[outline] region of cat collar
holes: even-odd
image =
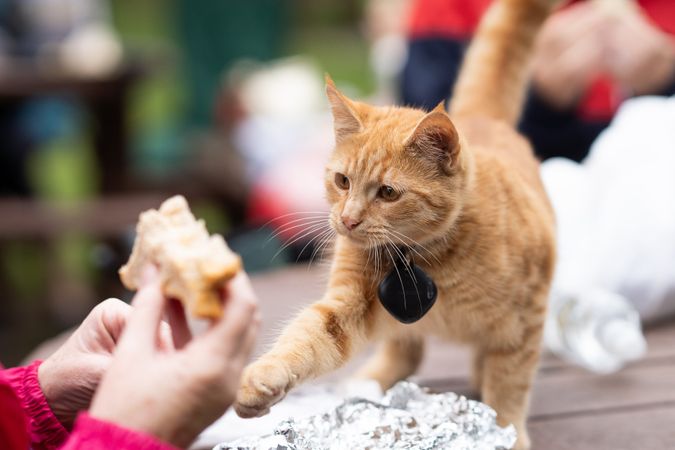
[[[420,268],[414,262],[412,256],[408,257],[406,248],[396,253],[394,264],[391,270],[379,284],[378,289],[378,297],[384,308],[396,319],[405,324],[410,324],[419,320],[431,309],[437,297],[437,287],[433,280]]]

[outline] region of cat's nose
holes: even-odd
[[[350,217],[344,216],[342,216],[342,222],[346,227],[350,231],[357,227],[361,222]]]

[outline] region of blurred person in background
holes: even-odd
[[[47,449],[80,450],[95,450],[111,448],[162,450],[188,447],[203,429],[222,415],[234,400],[241,373],[253,347],[258,329],[255,295],[245,274],[241,273],[227,285],[223,317],[198,336],[191,336],[181,304],[163,297],[155,270],[147,270],[145,284],[135,295],[132,307],[114,298],[100,303],[60,349],[43,362],[37,361],[28,366],[2,370],[0,365],[0,442],[3,450]],[[168,323],[161,321],[166,311]]]
[[[621,102],[630,97],[644,95],[675,95],[675,2],[667,0],[588,0],[574,2],[562,8],[548,20],[538,39],[532,65],[533,70],[531,87],[520,126],[522,132],[529,137],[538,155],[543,159],[555,156],[562,156],[578,161],[585,157],[592,142],[609,123]],[[420,106],[430,109],[450,95],[466,46],[490,0],[413,0],[409,23],[409,53],[402,77],[402,102],[407,105]]]

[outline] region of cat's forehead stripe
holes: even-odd
[[[381,154],[384,152],[373,151],[375,152],[361,152],[353,161],[353,166],[355,170],[355,175],[358,174],[358,176],[364,180],[376,180],[381,183],[384,173],[387,169],[387,160],[386,155]]]

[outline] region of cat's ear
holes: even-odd
[[[326,88],[326,92],[331,108],[334,121],[334,130],[337,143],[345,140],[349,135],[362,131],[362,124],[359,115],[359,108],[357,104],[338,91],[333,81],[327,73],[325,76]]]
[[[455,127],[445,110],[443,101],[436,108],[427,114],[419,121],[411,134],[405,141],[405,146],[410,149],[413,153],[429,160],[439,165],[442,171],[447,174],[451,173],[453,169],[457,166],[460,148],[459,136]]]

